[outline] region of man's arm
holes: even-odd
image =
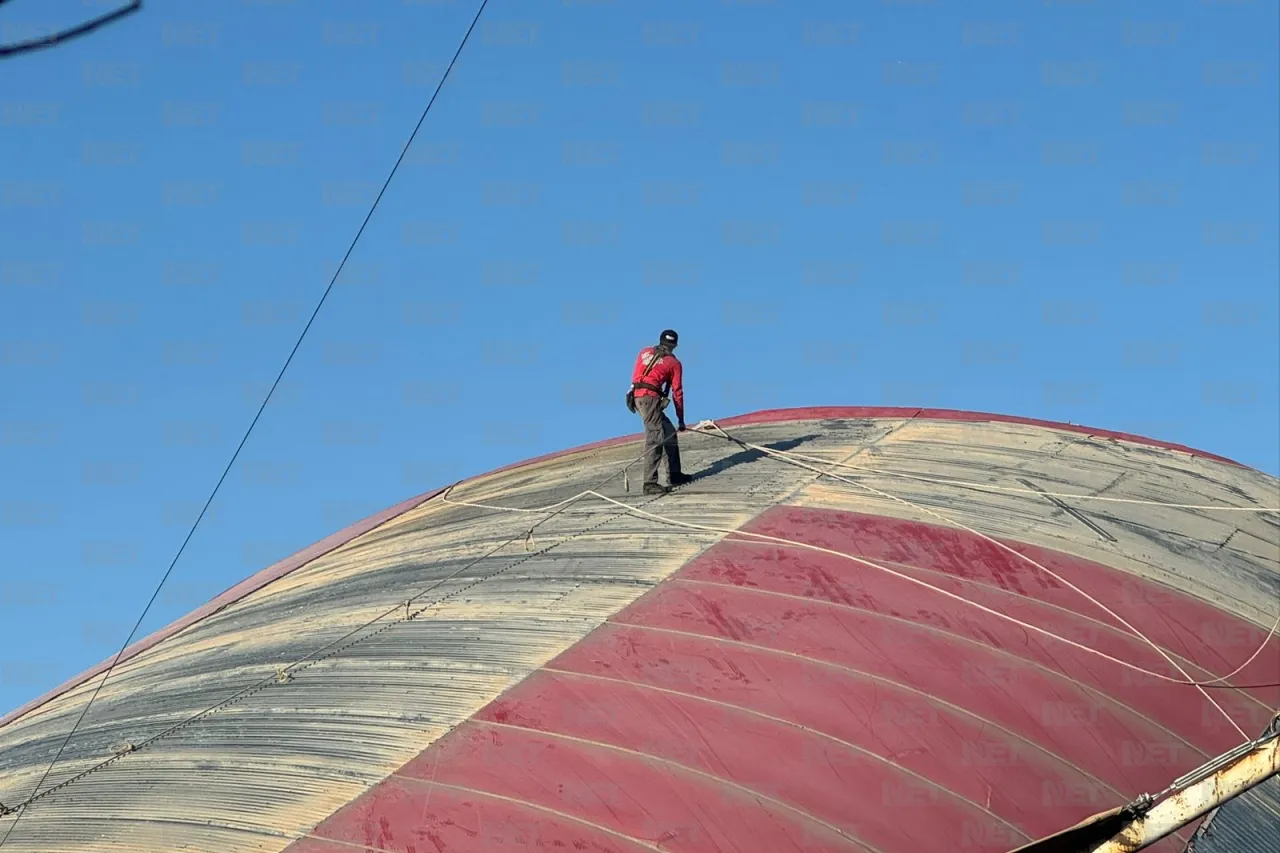
[[[671,397],[674,403],[680,430],[685,429],[684,410],[684,393],[682,375],[682,363],[675,358],[670,385]]]

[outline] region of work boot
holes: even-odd
[[[643,493],[647,495],[664,495],[670,492],[670,488],[657,483],[645,483],[643,487]]]
[[[684,485],[692,481],[694,478],[690,475],[683,473],[676,473],[671,475],[670,479],[671,481],[670,485],[673,487]]]

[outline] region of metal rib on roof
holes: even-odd
[[[1280,529],[1275,514],[1172,508],[1168,504],[1277,506],[1277,479],[1216,457],[1075,427],[935,411],[824,409],[770,412],[722,423],[747,441],[860,468],[840,471],[872,492],[699,433],[680,436],[687,469],[706,474],[669,497],[640,496],[638,467],[599,490],[646,512],[716,530],[690,530],[587,498],[523,535],[546,514],[478,509],[458,502],[531,509],[558,503],[609,477],[640,452],[635,436],[511,467],[409,503],[243,586],[202,613],[140,644],[114,671],[45,786],[65,786],[33,802],[4,847],[16,851],[279,851],[736,850],[1003,851],[1152,790],[1239,742],[1234,726],[1196,688],[1163,682],[991,614],[1004,614],[1125,662],[1177,676],[1160,655],[1095,605],[1032,564],[1026,556],[1105,603],[1199,678],[1232,671],[1264,641],[1280,594]],[[97,682],[79,680],[0,726],[0,803],[28,796]],[[1280,688],[1208,691],[1238,726],[1256,733],[1280,703]],[[1274,638],[1235,683],[1266,683],[1280,667],[1280,638]],[[816,546],[820,551],[718,533],[737,529]],[[1181,850],[1193,827],[1152,850]],[[1053,498],[1045,494],[1104,495],[1108,502]]]

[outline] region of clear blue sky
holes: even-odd
[[[635,351],[667,326],[682,333],[690,422],[774,406],[904,404],[1003,412],[1137,432],[1221,453],[1274,474],[1280,469],[1277,229],[1277,4],[1266,2],[765,2],[669,3],[494,0],[291,369],[138,637],[176,618],[251,573],[370,513],[468,474],[638,428],[621,403]],[[244,2],[146,4],[142,13],[69,45],[0,63],[0,702],[10,709],[116,652],[179,545],[346,249],[476,8],[472,2]],[[12,42],[106,9],[78,0],[14,0],[0,8],[0,38]]]

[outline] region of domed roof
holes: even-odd
[[[640,494],[637,435],[525,462],[405,502],[252,577],[186,618],[137,644],[119,661],[34,801],[30,795],[99,682],[91,671],[0,721],[0,802],[26,809],[0,818],[3,852],[98,851],[245,853],[467,853],[471,851],[998,851],[1002,853],[1151,791],[1262,731],[1280,698],[1280,681],[1280,639],[1270,634],[1280,596],[1278,480],[1200,451],[1082,427],[943,410],[829,408],[760,412],[679,436],[692,483],[661,497]],[[1182,851],[1194,826],[1148,849]],[[1240,670],[1214,688],[1180,684]]]

